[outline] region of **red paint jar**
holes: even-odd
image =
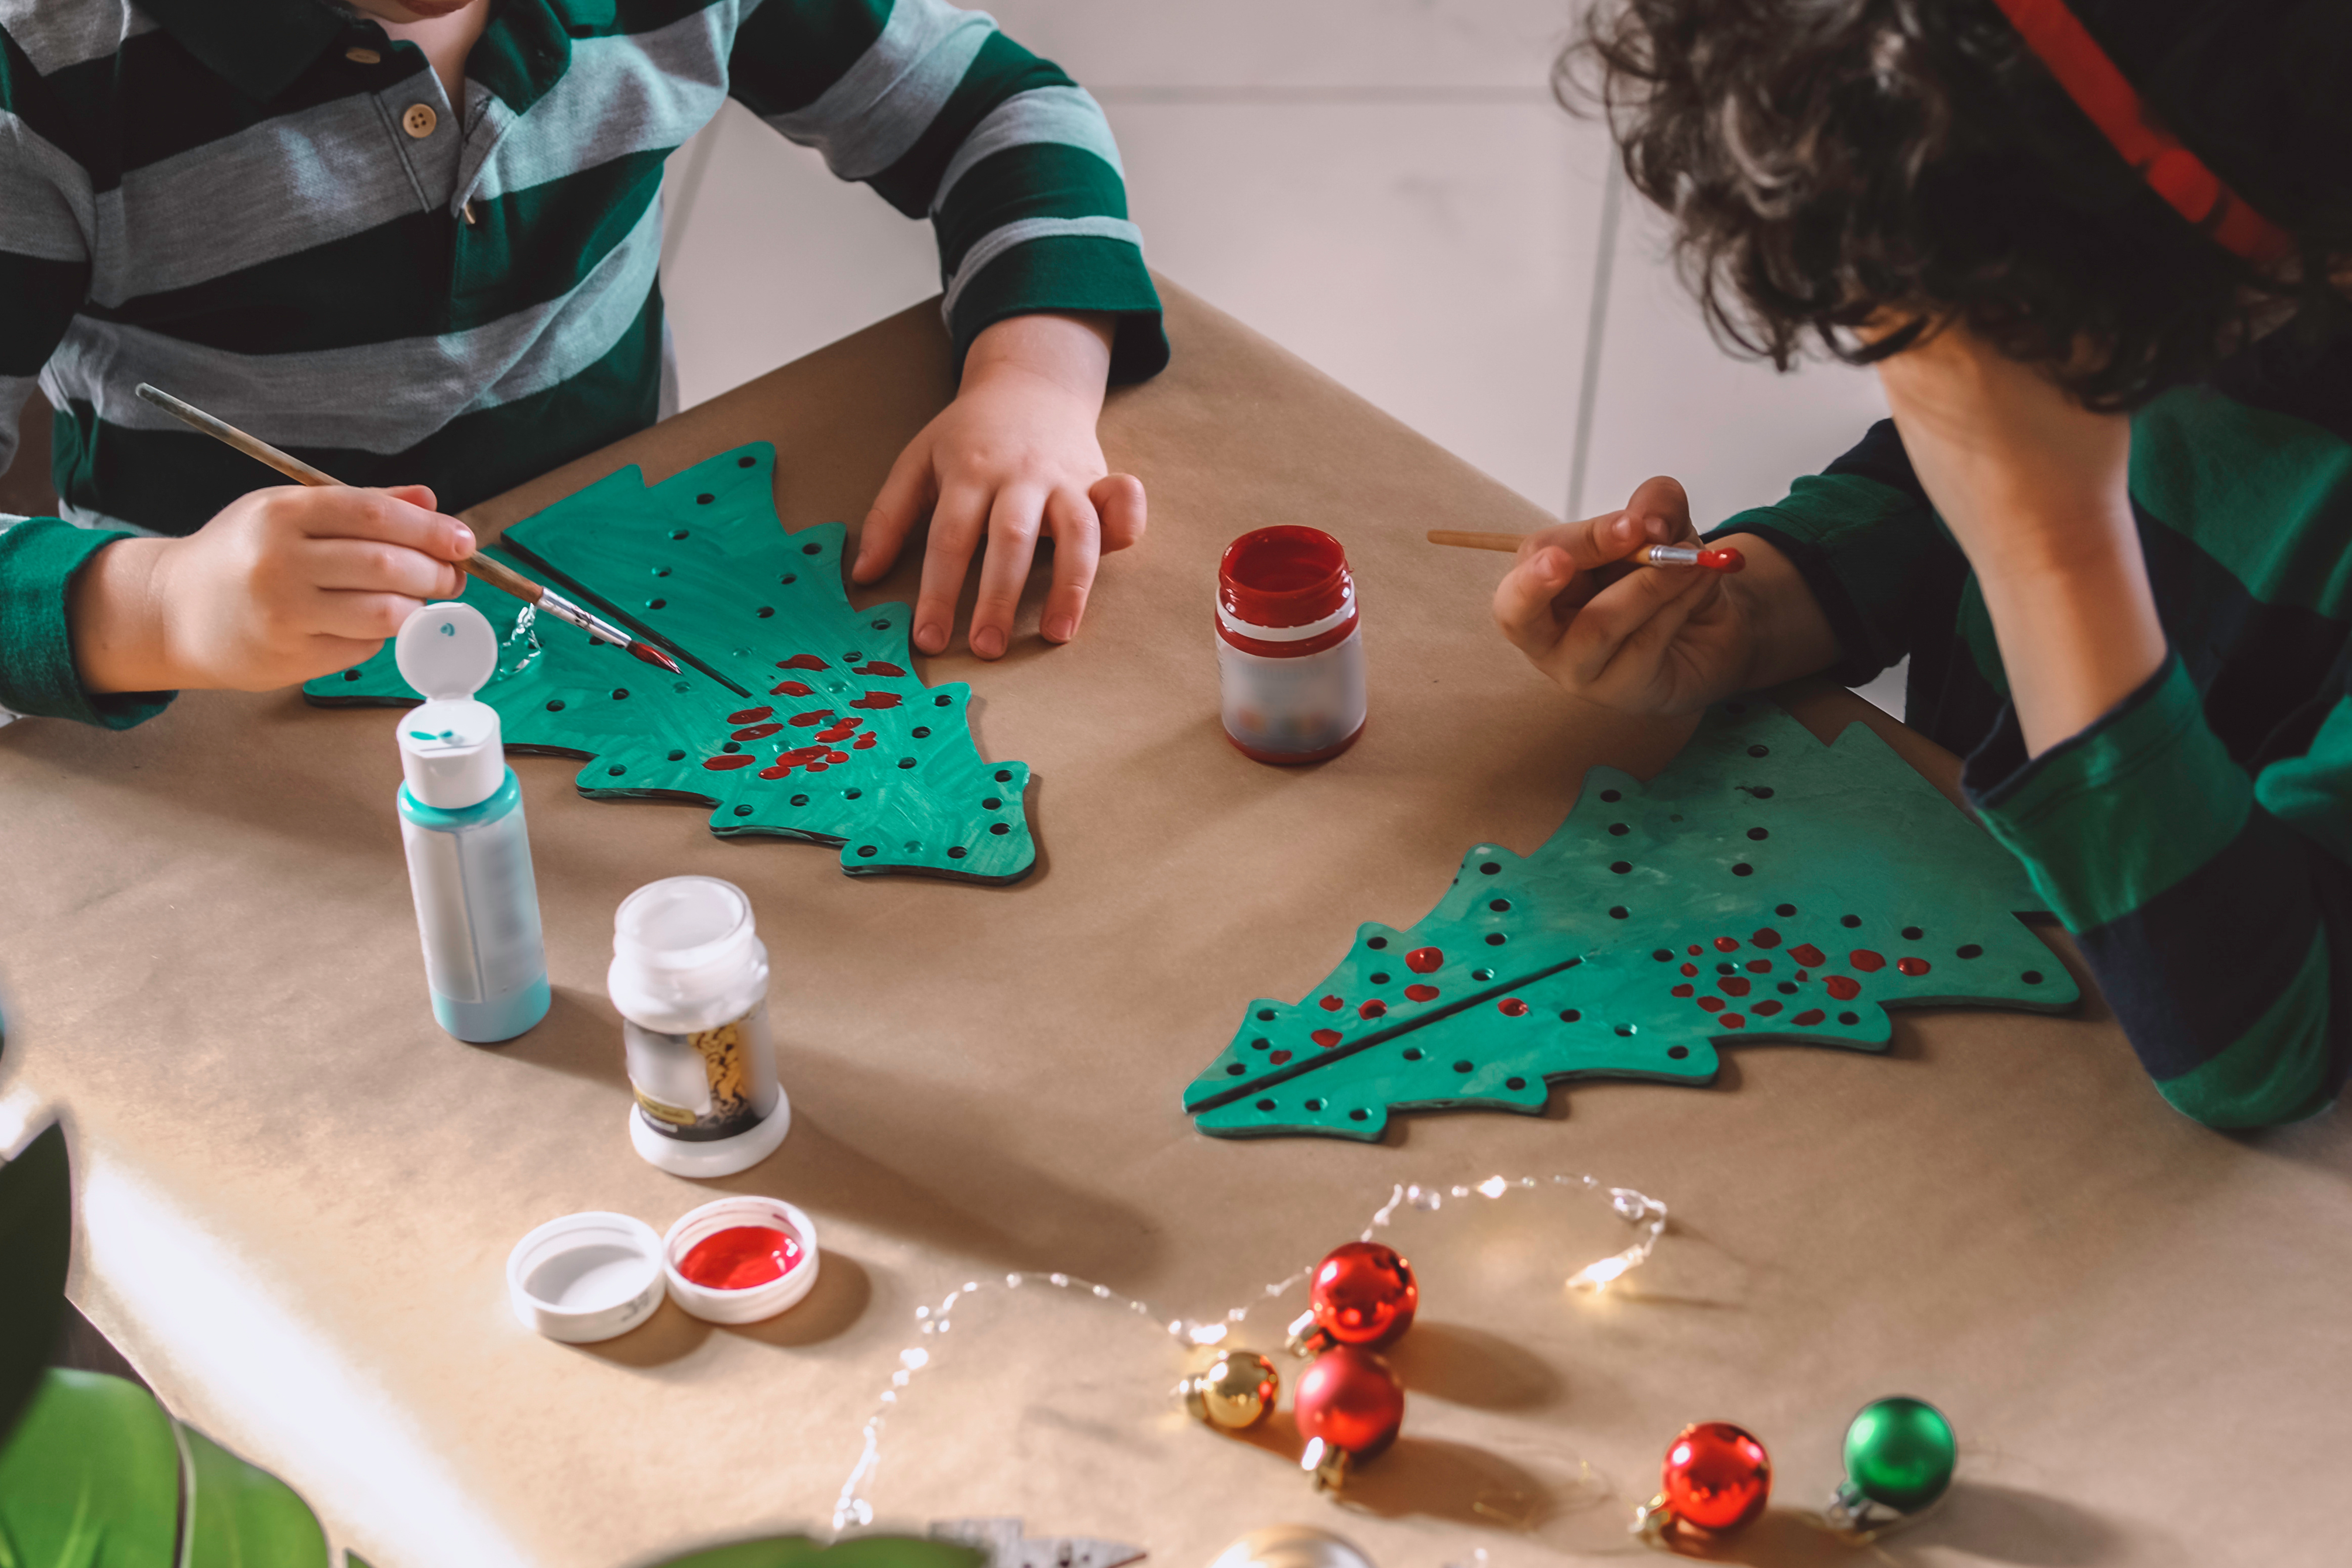
[[[1244,534],[1227,548],[1220,563],[1216,621],[1223,725],[1234,746],[1255,760],[1273,763],[1306,763],[1336,756],[1354,742],[1365,723],[1367,699],[1359,608],[1343,547],[1331,535],[1312,528],[1285,524]]]

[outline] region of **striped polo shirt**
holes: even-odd
[[[0,707],[121,725],[155,711],[163,697],[89,699],[73,676],[63,596],[75,570],[121,529],[184,535],[269,476],[132,395],[148,380],[353,484],[425,483],[455,511],[639,429],[656,418],[664,370],[659,194],[666,157],[733,98],[937,233],[947,323],[959,355],[994,321],[1043,310],[1114,314],[1113,381],[1153,374],[1168,353],[1111,132],[1092,97],[977,14],[934,0],[497,0],[454,103],[417,47],[323,0],[0,0],[0,468],[14,453],[16,411],[37,384],[56,409],[53,473],[69,530],[35,521],[0,533]]]
[[[2141,547],[2171,653],[2144,686],[2080,733],[2028,760],[1990,620],[1964,554],[1929,505],[1891,421],[1777,505],[1739,514],[1715,531],[1759,533],[1790,557],[1824,608],[1844,654],[1835,678],[1857,685],[1909,654],[1907,722],[1969,758],[1962,782],[1983,823],[2013,852],[2071,932],[2159,1092],[2181,1111],[2216,1127],[2291,1121],[2325,1109],[2339,1093],[2352,1052],[2352,337],[2311,342],[2290,327],[2231,360],[2206,384],[2171,390],[2133,417],[2129,487]]]

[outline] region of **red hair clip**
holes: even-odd
[[[2161,198],[2232,253],[2260,265],[2277,261],[2295,249],[2292,237],[2252,206],[2179,140],[2150,118],[2142,98],[2062,0],[1994,0],[2027,46],[2112,145]]]

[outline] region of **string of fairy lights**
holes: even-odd
[[[1223,1344],[1256,1308],[1292,1293],[1311,1280],[1318,1265],[1311,1262],[1263,1288],[1255,1299],[1208,1321],[1167,1316],[1141,1300],[1119,1295],[1108,1286],[1063,1272],[1018,1271],[965,1281],[938,1302],[915,1309],[918,1340],[899,1352],[898,1363],[863,1428],[861,1450],[839,1493],[830,1521],[835,1535],[872,1525],[876,1514],[868,1495],[879,1468],[886,1428],[919,1375],[937,1363],[940,1339],[951,1330],[955,1309],[965,1300],[992,1290],[1012,1292],[1041,1287],[1094,1300],[1154,1327],[1180,1346],[1207,1350]],[[1438,1186],[1400,1183],[1370,1218],[1359,1239],[1370,1243],[1404,1210],[1435,1214],[1448,1205],[1530,1194],[1587,1197],[1602,1201],[1634,1233],[1627,1247],[1576,1268],[1562,1281],[1567,1289],[1600,1293],[1646,1261],[1664,1233],[1669,1213],[1663,1202],[1630,1188],[1610,1185],[1590,1174],[1506,1177],[1497,1173],[1475,1184]]]

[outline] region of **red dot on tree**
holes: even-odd
[[[1704,951],[1703,945],[1693,943],[1686,949],[1687,952],[1694,956],[1701,954]]]
[[[714,756],[707,759],[702,764],[705,769],[711,771],[730,771],[751,765],[757,759],[749,753],[733,753]]]
[[[1757,1003],[1750,1007],[1750,1011],[1759,1016],[1769,1016],[1781,1011],[1782,1005],[1779,1001],[1767,999]]]
[[[1915,976],[1924,974],[1929,972],[1930,964],[1923,959],[1906,956],[1898,961],[1896,966],[1899,972],[1906,975]]]
[[[1281,1065],[1292,1059],[1293,1054],[1290,1050],[1286,1049],[1275,1050],[1270,1054],[1269,1060],[1273,1065]]]
[[[1697,998],[1696,1005],[1710,1013],[1721,1011],[1726,1005],[1725,1002],[1719,997],[1710,995]]]
[[[1317,1045],[1326,1048],[1335,1047],[1340,1043],[1342,1037],[1339,1030],[1326,1028],[1314,1031],[1311,1037]]]
[[[1529,1010],[1528,1005],[1521,998],[1510,997],[1503,1000],[1497,1004],[1497,1010],[1506,1016],[1515,1017],[1526,1016]]]
[[[772,716],[773,709],[768,706],[761,706],[740,710],[729,715],[728,721],[730,725],[743,725],[757,722]]]
[[[1423,1002],[1434,999],[1440,994],[1439,988],[1424,984],[1415,984],[1406,987],[1405,995],[1412,1001]]]
[[[1745,996],[1750,992],[1751,983],[1743,976],[1727,976],[1717,980],[1718,988],[1726,994],[1734,996]]]
[[[730,738],[739,742],[758,741],[779,731],[783,726],[772,722],[749,725],[733,731]]]
[[[814,695],[814,689],[803,682],[789,679],[779,683],[771,689],[771,695],[803,697]]]
[[[1825,979],[1824,985],[1831,996],[1837,1000],[1847,1001],[1858,996],[1860,990],[1859,983],[1846,975],[1832,975]]]
[[[1826,955],[1817,947],[1809,942],[1790,949],[1788,955],[1800,964],[1808,967],[1817,967],[1826,962]]]
[[[824,659],[810,654],[801,654],[778,663],[778,668],[820,670],[831,668]]]
[[[1675,985],[1672,988],[1671,994],[1679,998],[1687,998],[1694,994],[1695,986],[1686,983]]]
[[[1852,967],[1865,973],[1876,972],[1885,966],[1885,961],[1882,955],[1872,950],[1853,950],[1849,955],[1849,962]]]
[[[1729,952],[1737,950],[1740,943],[1738,940],[1726,936],[1714,939],[1714,945],[1718,952]]]
[[[1725,1027],[1736,1029],[1744,1027],[1746,1020],[1739,1013],[1724,1013],[1717,1021]]]
[[[1793,1026],[1810,1026],[1822,1023],[1826,1015],[1819,1009],[1809,1009],[1793,1016],[1790,1021]]]
[[[1443,965],[1444,959],[1442,950],[1433,946],[1416,949],[1407,953],[1405,961],[1409,969],[1415,973],[1433,973]]]
[[[1360,1017],[1366,1019],[1372,1019],[1384,1016],[1387,1009],[1384,1003],[1377,999],[1363,1002],[1358,1009]]]
[[[1336,994],[1326,994],[1318,1000],[1318,1006],[1327,1011],[1339,1011],[1344,1005],[1342,999]]]
[[[1744,966],[1749,973],[1769,973],[1773,966],[1769,959],[1760,959],[1748,962]]]
[[[1749,939],[1752,944],[1760,948],[1769,949],[1777,947],[1782,940],[1778,931],[1768,927],[1753,933]]]

